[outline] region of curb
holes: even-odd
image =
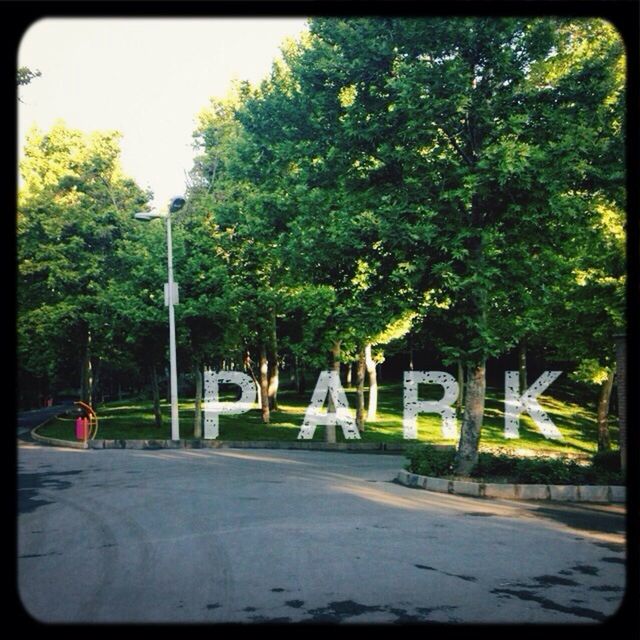
[[[68,447],[78,449],[123,449],[146,450],[171,449],[204,449],[208,448],[217,449],[223,448],[246,449],[312,450],[399,454],[404,452],[407,445],[403,443],[371,443],[351,442],[329,443],[318,441],[252,441],[192,440],[148,439],[144,440],[122,439],[95,439],[87,442],[64,440],[41,435],[35,432],[47,422],[32,429],[31,434],[32,438],[42,444],[53,446]],[[446,448],[448,445],[439,445]]]
[[[37,430],[45,426],[60,416],[62,414],[57,414],[49,417],[39,424],[32,428],[29,432],[29,434],[33,441],[43,444],[54,446],[68,447],[78,449],[83,449],[87,448],[84,442],[69,441],[43,436],[37,433]]]
[[[37,433],[38,429],[44,426],[56,418],[58,416],[53,416],[31,430],[30,435],[33,440],[42,444],[78,449],[87,449],[88,447],[86,443],[79,441],[69,441],[43,436]]]
[[[481,483],[469,481],[450,480],[414,474],[402,469],[396,476],[396,481],[405,486],[443,493],[485,498],[497,498],[515,500],[542,500],[572,502],[603,503],[626,503],[626,487],[609,485],[558,485]]]

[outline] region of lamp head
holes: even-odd
[[[181,196],[174,196],[169,203],[169,213],[175,213],[184,207],[185,203],[186,203],[185,199]]]
[[[139,212],[134,214],[134,218],[140,220],[146,221],[151,220],[157,218],[166,217],[165,215],[154,212]]]

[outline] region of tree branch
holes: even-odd
[[[466,121],[467,131],[469,136],[469,140],[473,156],[475,157],[477,152],[476,148],[474,132],[472,126],[469,112],[467,112],[465,120]]]
[[[107,181],[102,175],[103,174],[98,173],[97,175],[103,183],[117,212],[120,213],[120,208],[119,208],[111,189]]]
[[[446,137],[454,148],[469,166],[474,166],[474,162],[472,158],[469,157],[467,153],[463,150],[454,137],[449,134],[443,127],[437,127]]]

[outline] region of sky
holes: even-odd
[[[305,17],[220,18],[132,18],[110,19],[86,18],[46,18],[35,23],[24,33],[18,53],[18,65],[41,71],[42,75],[20,89],[18,112],[18,140],[20,157],[27,131],[35,124],[46,132],[58,119],[63,119],[69,127],[85,131],[118,129],[123,135],[121,142],[123,170],[142,187],[154,191],[154,207],[164,207],[170,197],[185,191],[185,173],[190,170],[194,154],[192,137],[198,113],[209,104],[209,98],[226,96],[234,78],[256,83],[267,76],[285,38],[299,36],[306,28]]]

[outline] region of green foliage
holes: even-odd
[[[414,445],[406,449],[406,455],[409,459],[408,470],[414,473],[427,476],[446,476],[452,473],[455,455],[455,451],[451,450],[440,450],[431,445]]]
[[[361,343],[388,339],[406,318],[438,344],[446,360],[480,361],[506,352],[524,339],[535,344],[553,335],[556,354],[565,350],[551,319],[562,316],[560,307],[589,319],[580,339],[586,353],[603,344],[622,315],[620,196],[623,192],[621,144],[624,51],[615,31],[599,20],[438,18],[431,19],[313,18],[308,36],[286,46],[270,77],[258,87],[237,84],[231,96],[203,113],[198,135],[209,166],[217,166],[217,196],[210,200],[216,221],[235,236],[232,262],[253,273],[241,276],[246,292],[257,288],[256,303],[247,308],[259,326],[260,308],[291,309],[300,285],[332,289],[332,308],[320,304],[297,315],[314,326],[315,352],[322,353],[338,340],[346,357],[352,357]],[[604,235],[608,254],[596,266],[592,258],[596,241]],[[313,347],[290,341],[292,348],[314,360]],[[593,285],[569,296],[578,275]],[[586,135],[595,122],[599,135]]]
[[[18,274],[17,289],[18,313],[18,352],[21,369],[64,387],[74,385],[81,360],[88,353],[108,366],[121,360],[123,342],[114,339],[135,316],[124,314],[120,319],[114,308],[122,301],[109,293],[113,280],[133,286],[130,271],[123,269],[122,250],[133,234],[132,214],[143,207],[149,197],[123,174],[119,165],[119,134],[115,132],[82,133],[59,122],[46,134],[34,128],[29,134],[21,167],[24,184],[19,193],[17,223]]]
[[[24,66],[17,69],[17,86],[21,86],[28,85],[33,79],[42,75],[41,71],[37,70],[32,70],[28,67]]]
[[[343,360],[351,360],[365,343],[376,344],[378,361],[387,345],[403,337],[415,345],[436,345],[445,363],[477,363],[503,354],[524,341],[545,356],[575,362],[575,376],[597,382],[612,363],[612,335],[624,327],[624,134],[625,52],[615,28],[600,20],[508,18],[316,18],[310,19],[309,32],[298,42],[287,42],[269,77],[258,86],[237,82],[224,99],[213,99],[200,115],[194,137],[200,152],[192,171],[187,206],[174,220],[174,263],[182,301],[176,310],[180,361],[200,367],[233,360],[267,342],[285,360],[324,369],[328,350],[339,343]],[[145,207],[148,197],[123,175],[118,165],[119,147],[117,133],[83,134],[58,123],[49,133],[33,131],[27,141],[17,219],[19,354],[21,367],[31,374],[66,381],[78,367],[78,336],[91,336],[95,359],[126,373],[159,365],[166,356],[166,321],[162,298],[166,244],[162,223],[134,224],[130,214]],[[39,73],[18,69],[18,84],[25,84]],[[489,438],[499,431],[493,416],[487,416]]]
[[[480,481],[543,484],[624,484],[624,480],[620,473],[619,452],[606,452],[606,457],[599,453],[594,456],[590,465],[581,464],[574,460],[565,458],[533,457],[516,457],[512,455],[480,452],[476,466],[472,470],[471,477]],[[453,477],[453,468],[454,452],[437,450],[432,445],[414,445],[405,451],[409,462],[406,468],[413,473],[430,476]]]
[[[567,484],[584,482],[586,477],[583,469],[575,460],[559,459],[551,459],[539,457],[531,458],[515,458],[504,455],[498,455],[480,452],[477,464],[472,472],[472,477],[483,478],[502,477],[506,478],[511,482],[521,482],[537,484]]]
[[[512,482],[521,483],[546,484],[607,484],[616,482],[621,483],[620,477],[610,473],[593,464],[589,466],[580,464],[574,460],[561,458],[551,459],[542,457],[528,458],[509,458],[505,456],[494,456],[490,454],[480,453],[478,466],[473,470],[472,475],[479,478],[501,476],[507,478]]]
[[[577,405],[546,397],[541,401],[564,436],[564,441],[551,441],[544,438],[527,419],[523,419],[519,439],[505,441],[502,390],[498,394],[491,388],[488,393],[485,421],[486,427],[482,437],[481,453],[498,448],[508,455],[522,448],[540,456],[561,455],[569,453],[593,454],[596,449],[597,433],[594,414]],[[221,415],[220,420],[220,439],[225,440],[296,440],[312,393],[310,387],[305,394],[284,389],[280,393],[279,410],[273,412],[268,428],[262,423],[259,410],[255,409],[240,415]],[[151,403],[138,399],[98,404],[97,411],[101,419],[101,437],[114,438],[170,437],[170,419],[165,420],[162,432],[154,426]],[[412,448],[417,442],[403,440],[402,415],[402,389],[400,385],[380,385],[378,402],[378,419],[370,423],[362,434],[362,442],[380,442],[403,443]],[[423,444],[436,445],[436,457],[448,448],[453,456],[454,441],[442,438],[440,416],[436,414],[419,414],[418,419],[418,451]],[[182,437],[191,438],[190,420],[193,416],[193,401],[181,396],[180,408]],[[432,399],[441,395],[441,389],[431,389],[426,384],[421,399]],[[346,388],[346,395],[352,411],[355,404],[355,388]],[[223,388],[222,399],[232,401],[237,398],[234,388],[227,393]],[[324,435],[322,427],[316,430],[315,440],[323,440]],[[163,401],[162,412],[169,417],[170,405]],[[338,441],[343,441],[342,430],[337,428]],[[70,429],[67,437],[74,438]]]
[[[603,472],[619,473],[621,470],[621,466],[620,451],[603,451],[595,454],[592,458],[592,465],[594,468]]]

